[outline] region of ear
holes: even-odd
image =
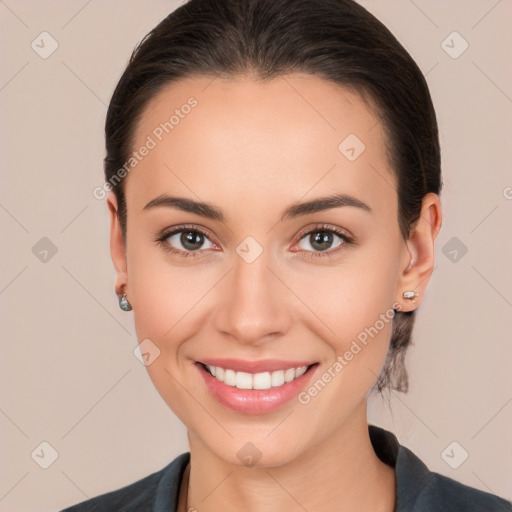
[[[127,293],[128,281],[126,254],[118,212],[118,203],[114,192],[110,191],[106,199],[109,212],[110,222],[110,248],[112,261],[116,272],[116,278],[115,287],[116,293],[120,297],[123,293]]]
[[[395,302],[402,305],[400,311],[411,311],[416,309],[421,303],[434,268],[435,248],[435,242],[442,224],[442,211],[439,195],[432,193],[428,193],[423,198],[420,216],[410,233],[409,238],[405,242],[401,260],[401,271],[396,292]],[[405,299],[402,294],[407,291],[413,291],[419,294],[415,299]]]

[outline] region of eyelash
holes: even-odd
[[[202,235],[211,241],[207,233],[201,229],[194,226],[182,225],[165,232],[155,240],[164,250],[183,258],[192,257],[197,257],[202,250],[192,251],[185,251],[176,249],[165,241],[171,236],[183,232],[190,232]],[[321,224],[312,228],[304,233],[300,235],[299,242],[307,236],[313,233],[321,232],[335,234],[343,240],[343,244],[337,247],[333,250],[319,251],[301,251],[307,253],[307,258],[329,257],[345,245],[353,244],[355,241],[340,229]]]

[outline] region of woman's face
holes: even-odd
[[[108,198],[113,221],[112,250],[119,281],[132,305],[138,339],[148,364],[148,373],[165,402],[185,424],[192,438],[229,463],[240,464],[247,449],[264,465],[281,465],[339,432],[342,427],[365,416],[365,398],[381,370],[388,349],[394,308],[415,309],[402,298],[403,291],[418,289],[419,279],[427,277],[407,270],[412,257],[422,258],[420,242],[402,240],[398,227],[396,181],[386,157],[384,133],[378,118],[358,95],[348,89],[309,75],[292,74],[265,82],[243,77],[229,79],[195,78],[170,85],[149,103],[138,125],[133,148],[138,153],[137,162],[126,178],[127,223],[126,248],[122,245],[113,194]],[[214,371],[226,384],[209,374],[201,362],[224,369]],[[284,384],[296,374],[290,368],[308,366],[308,372]],[[337,196],[339,200],[324,202],[324,198]]]

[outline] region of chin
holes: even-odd
[[[280,435],[276,432],[267,437],[267,434],[261,435],[242,435],[228,428],[233,437],[221,442],[217,439],[202,438],[205,447],[227,464],[238,467],[259,468],[271,468],[284,466],[301,456],[306,451],[305,442],[302,446],[297,439],[291,440],[289,434],[289,428]],[[295,433],[301,429],[294,429]]]

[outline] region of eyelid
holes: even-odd
[[[199,232],[204,235],[211,239],[210,233],[208,229],[200,225],[194,224],[182,224],[167,228],[166,228],[161,231],[160,238],[166,238],[181,231],[187,231],[185,230],[195,231]]]
[[[348,239],[353,240],[354,238],[348,231],[342,228],[336,226],[323,223],[319,223],[312,226],[307,227],[302,230],[298,236],[301,241],[305,236],[315,232],[325,231],[334,233],[343,238],[347,238]]]

